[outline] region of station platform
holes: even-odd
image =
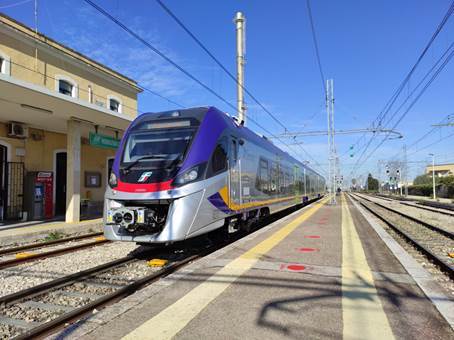
[[[432,279],[430,275],[387,234],[375,220],[343,194],[336,205],[329,205],[327,197],[302,209],[204,258],[193,263],[117,303],[66,329],[58,338],[111,339],[231,339],[334,338],[361,339],[454,339],[454,303]]]
[[[73,234],[78,233],[102,231],[102,218],[96,218],[74,223],[66,223],[63,221],[36,221],[12,223],[0,226],[0,247],[4,245],[17,243],[32,242],[46,237],[51,233]]]

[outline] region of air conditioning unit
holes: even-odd
[[[14,122],[10,122],[9,124],[8,122],[8,137],[17,138],[27,138],[28,136],[28,128],[21,123]]]

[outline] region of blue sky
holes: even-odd
[[[312,0],[312,9],[325,77],[334,79],[335,107],[335,126],[339,129],[368,128],[410,69],[435,30],[451,3],[447,0],[353,1]],[[188,1],[168,0],[167,5],[231,72],[235,73],[235,32],[232,20],[237,9],[243,11],[247,19],[247,46],[246,87],[292,131],[326,129],[326,114],[324,110],[324,96],[315,56],[305,1],[301,0],[231,0],[227,1],[197,0]],[[137,80],[142,84],[186,106],[214,105],[234,115],[231,109],[80,0],[39,0],[38,23],[39,31]],[[236,98],[234,83],[223,72],[154,1],[93,0],[161,50],[233,104]],[[377,160],[399,159],[403,144],[411,145],[447,115],[454,112],[454,67],[450,62],[396,129],[404,135],[404,139],[387,141],[355,172],[356,176],[372,171],[377,173]],[[431,146],[423,148],[454,133],[454,126],[434,130],[431,135],[409,149],[410,178],[417,174],[429,160],[428,152],[434,152],[439,162],[454,161],[453,136]],[[454,18],[450,18],[393,108],[393,112],[426,72],[452,42],[454,30]],[[361,140],[354,148],[354,157],[349,156],[348,147],[357,142],[360,135],[336,136],[343,176],[347,179],[360,154],[356,151],[370,138]],[[34,26],[33,1],[0,0],[0,11],[30,26]],[[303,146],[325,170],[327,166],[327,136],[299,138]],[[248,115],[274,133],[282,133],[283,129],[249,99]],[[175,108],[172,104],[145,92],[139,98],[140,111],[159,111]],[[300,159],[308,158],[298,146],[293,146],[292,154],[298,153]],[[369,151],[383,138],[376,137]],[[260,129],[250,123],[249,127],[260,133]]]

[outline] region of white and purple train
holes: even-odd
[[[117,152],[105,196],[104,215],[104,234],[110,240],[144,243],[169,243],[180,241],[224,227],[231,232],[247,227],[262,217],[321,196],[325,191],[325,181],[322,176],[278,148],[265,138],[238,124],[235,119],[213,107],[203,107],[168,112],[143,114],[133,121],[125,133]]]

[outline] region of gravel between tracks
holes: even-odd
[[[366,198],[394,209],[413,217],[423,220],[433,225],[448,231],[454,232],[454,217],[422,209],[401,204],[395,200],[389,201],[376,196],[364,195],[357,195]]]
[[[13,267],[7,268],[0,271],[0,280],[2,283],[0,286],[0,296],[10,294],[54,279],[60,277],[90,268],[125,256],[138,247],[136,244],[127,242],[113,242],[91,248],[85,249],[55,257],[43,259]]]

